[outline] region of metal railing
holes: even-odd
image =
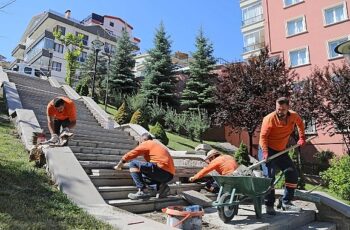
[[[255,44],[244,47],[243,48],[243,53],[245,53],[253,51],[258,50],[264,47],[265,43],[255,43]]]
[[[259,14],[261,15],[258,15],[254,17],[249,18],[242,21],[242,26],[245,26],[256,23],[257,22],[262,21],[264,18],[263,14]]]

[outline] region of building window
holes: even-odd
[[[291,67],[295,67],[307,64],[309,64],[309,57],[308,48],[301,48],[303,49],[294,50],[289,52],[290,66]]]
[[[76,35],[83,35],[83,37],[82,42],[84,46],[88,46],[88,37],[89,39],[88,35],[85,35],[81,33],[77,32],[76,31]]]
[[[285,8],[286,7],[297,4],[298,3],[305,1],[303,0],[283,0],[284,4]]]
[[[114,27],[114,22],[111,22],[109,23],[111,27]]]
[[[263,11],[262,4],[260,3],[256,4],[255,4],[242,9],[242,26],[246,26],[260,21],[263,20]]]
[[[256,50],[258,50],[264,47],[264,30],[259,30],[252,33],[246,34],[244,36],[244,47],[243,49],[244,53],[249,52]]]
[[[52,70],[54,71],[61,72],[62,64],[58,62],[53,61],[52,64]]]
[[[334,6],[330,8],[325,9],[324,11],[324,15],[325,25],[328,25],[340,22],[348,19],[348,17],[346,7],[346,3],[344,2],[339,5]]]
[[[54,32],[55,31],[61,32],[61,35],[65,35],[66,29],[65,27],[58,25],[54,28]]]
[[[335,52],[334,50],[336,46],[340,44],[349,40],[348,37],[345,37],[337,40],[329,41],[328,44],[328,58],[331,59],[339,57],[342,57],[342,55]]]
[[[64,47],[62,44],[54,43],[54,49],[56,52],[63,53]]]
[[[303,16],[296,19],[291,20],[287,22],[287,36],[290,36],[298,34],[306,31],[306,21],[304,16]]]
[[[87,58],[87,52],[82,51],[79,56],[78,59],[79,62],[85,62]]]

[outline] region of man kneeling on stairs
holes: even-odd
[[[57,97],[50,101],[47,107],[47,113],[48,127],[51,134],[51,139],[48,141],[51,143],[55,143],[59,142],[59,137],[61,128],[62,126],[62,131],[68,132],[76,126],[77,115],[75,103],[70,99],[66,97]]]
[[[148,189],[147,185],[156,185],[157,194],[156,197],[158,198],[162,198],[166,197],[169,193],[170,189],[167,183],[173,179],[175,172],[175,168],[173,160],[168,150],[160,143],[152,139],[151,135],[145,132],[141,137],[139,146],[138,146],[123,156],[121,160],[118,165],[113,168],[117,170],[122,170],[123,164],[130,160],[129,167],[130,173],[137,188],[138,188],[138,192],[128,194],[128,197],[133,200],[150,198],[151,194]],[[141,155],[143,155],[146,162],[138,161],[139,160],[131,160]]]

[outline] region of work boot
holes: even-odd
[[[276,215],[276,210],[275,212],[274,206],[266,206],[266,213],[269,215]]]
[[[288,203],[284,204],[286,203],[282,203],[282,209],[285,211],[300,212],[301,212],[302,209],[301,208],[294,205],[293,203],[289,202]]]
[[[134,193],[129,193],[128,196],[129,199],[133,200],[146,199],[150,197],[150,195],[148,191],[139,189],[138,192]]]
[[[158,198],[163,198],[167,197],[170,192],[170,190],[169,186],[165,183],[163,185],[162,183],[159,187],[158,193],[156,197],[156,198],[160,199]]]

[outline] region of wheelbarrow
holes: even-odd
[[[255,213],[257,218],[262,218],[262,206],[264,198],[283,176],[282,173],[272,184],[272,179],[270,178],[247,176],[213,176],[214,179],[220,187],[216,202],[215,200],[212,205],[217,208],[220,219],[225,223],[231,221],[235,215],[237,215],[239,207],[239,204],[247,200],[251,200],[253,201]]]

